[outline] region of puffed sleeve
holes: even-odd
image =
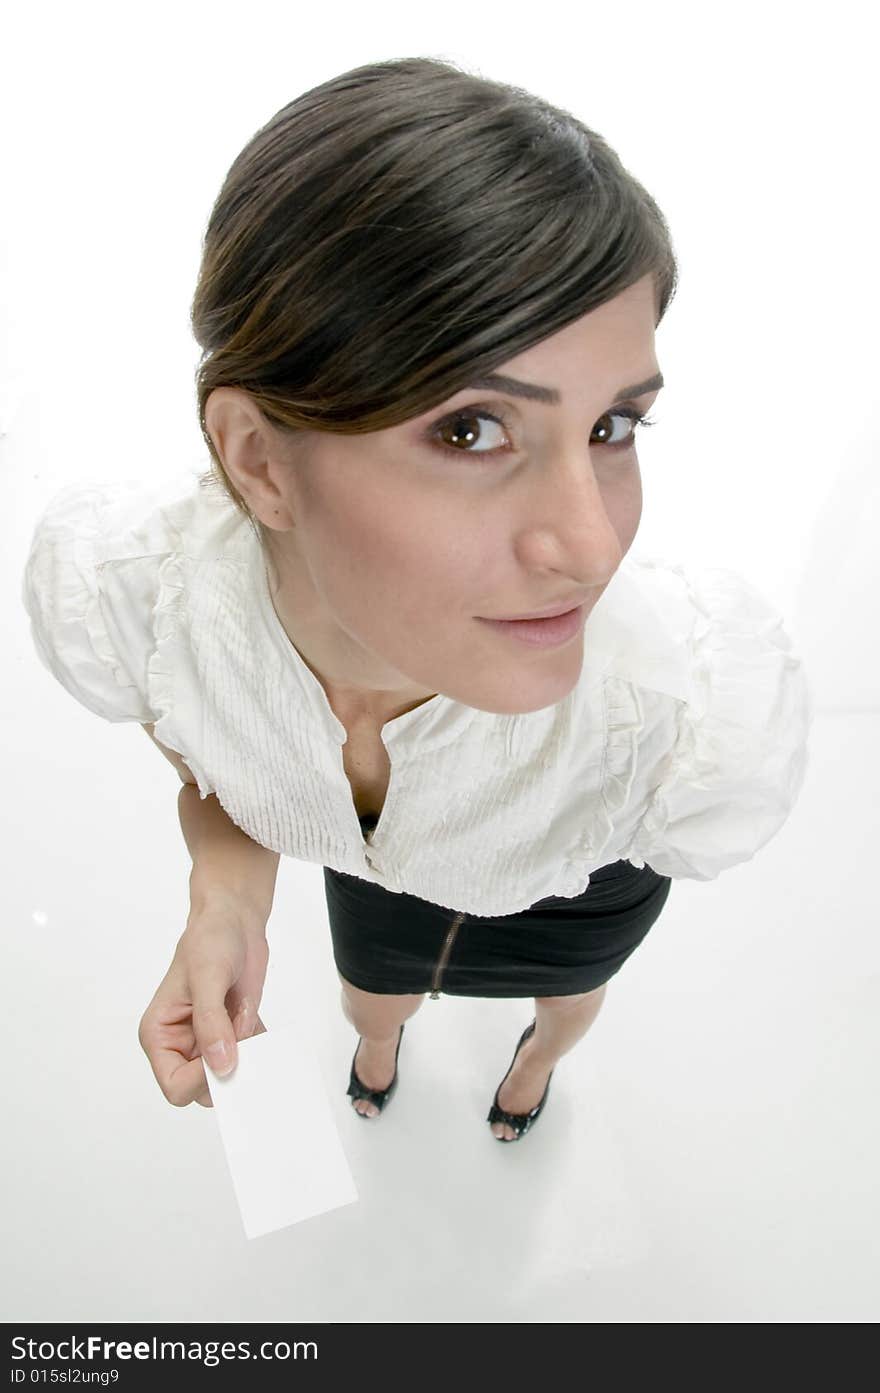
[[[114,487],[71,485],[55,494],[36,523],[24,569],[21,594],[30,622],[31,637],[41,662],[73,697],[94,713],[112,722],[133,721],[150,724],[157,719],[148,704],[141,672],[145,669],[150,641],[149,596],[140,607],[134,603],[110,606],[101,575],[106,562],[108,514],[113,512]]]
[[[814,716],[812,696],[803,667],[779,614],[758,590],[736,572],[714,567],[686,577],[696,614],[690,653],[693,698],[680,707],[675,745],[658,764],[659,780],[651,789],[627,859],[640,868],[647,863],[661,875],[709,881],[728,868],[752,858],[783,826],[800,795],[808,763],[808,738]]]

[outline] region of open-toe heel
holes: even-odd
[[[546,1102],[553,1071],[551,1070],[543,1095],[538,1105],[527,1114],[515,1114],[507,1112],[499,1106],[498,1100],[501,1089],[511,1072],[520,1049],[534,1033],[537,1021],[533,1020],[523,1033],[516,1048],[510,1067],[496,1090],[494,1101],[488,1113],[487,1120],[490,1124],[497,1122],[505,1123],[515,1130],[516,1136],[512,1138],[500,1137],[492,1133],[495,1140],[506,1142],[519,1140],[536,1121]]]
[[[395,1071],[391,1082],[385,1090],[378,1091],[368,1089],[357,1076],[355,1069],[355,1061],[361,1040],[359,1039],[352,1061],[350,1080],[346,1095],[352,1097],[352,1106],[355,1099],[363,1099],[375,1105],[380,1113],[395,1091],[398,1080],[397,1061],[405,1023],[401,1027],[395,1057]],[[379,1114],[371,1114],[361,1113],[358,1109],[354,1109],[356,1114],[368,1120]]]

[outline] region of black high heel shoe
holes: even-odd
[[[393,1094],[397,1085],[398,1079],[397,1061],[405,1023],[401,1027],[395,1057],[395,1071],[391,1082],[385,1090],[378,1091],[368,1089],[357,1076],[355,1070],[355,1061],[361,1040],[360,1037],[352,1060],[350,1080],[346,1095],[352,1097],[352,1106],[355,1099],[364,1099],[376,1106],[380,1113]],[[353,1109],[357,1115],[367,1120],[378,1115],[362,1113],[358,1109]]]
[[[538,1105],[527,1114],[515,1114],[506,1112],[498,1104],[499,1095],[504,1083],[511,1072],[520,1049],[534,1033],[537,1021],[533,1020],[523,1033],[514,1053],[513,1059],[507,1073],[496,1091],[494,1100],[487,1117],[489,1123],[499,1122],[505,1123],[514,1129],[516,1136],[512,1138],[493,1136],[495,1140],[505,1142],[518,1141],[536,1121],[546,1102],[553,1070],[551,1070],[543,1095]]]

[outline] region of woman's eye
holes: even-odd
[[[494,454],[504,447],[492,442],[493,435],[497,440],[505,435],[507,427],[504,420],[483,409],[464,408],[441,420],[431,431],[431,437],[439,442],[441,447],[450,453],[465,454]],[[600,437],[594,442],[613,450],[630,448],[635,442],[635,430],[640,426],[656,424],[653,420],[630,408],[621,408],[603,414],[596,423],[593,434]],[[494,429],[488,430],[478,424],[487,420]]]
[[[487,448],[485,444],[486,429],[475,426],[478,421],[489,421],[495,429],[493,433],[497,436],[504,436],[504,423],[490,413],[480,410],[464,409],[446,418],[437,425],[434,433],[444,447],[451,452],[460,453],[493,453],[498,447],[490,442]],[[482,449],[473,448],[476,444],[483,445]]]

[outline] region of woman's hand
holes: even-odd
[[[230,1073],[237,1063],[237,1041],[266,1030],[257,1013],[264,985],[269,953],[265,932],[267,922],[236,901],[219,899],[191,913],[171,964],[141,1020],[137,1034],[165,1098],[175,1106],[185,1106],[194,1101],[212,1107],[203,1057],[218,1075]]]

